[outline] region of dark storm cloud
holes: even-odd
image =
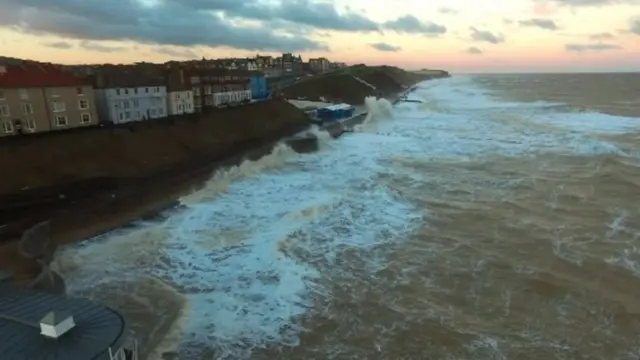
[[[447,29],[445,26],[431,22],[420,21],[419,19],[411,15],[405,15],[394,20],[383,23],[383,28],[395,31],[399,33],[432,35],[441,35],[446,33]]]
[[[370,44],[371,47],[377,50],[385,52],[397,52],[401,50],[401,47],[385,43],[373,43],[375,44]]]
[[[471,27],[471,39],[478,42],[486,42],[494,44],[504,43],[505,39],[502,35],[495,34],[485,30],[480,30],[474,27]]]
[[[215,14],[184,6],[176,0],[166,0],[159,5],[153,7],[145,6],[135,0],[4,0],[0,5],[0,27],[9,27],[16,28],[24,32],[54,34],[65,37],[90,40],[131,40],[144,43],[192,46],[192,45],[223,46],[253,50],[276,51],[297,51],[321,49],[327,48],[322,44],[301,36],[281,36],[268,29],[252,27],[236,27]]]
[[[246,1],[236,0],[166,0],[182,4],[194,10],[209,10],[223,12],[226,16],[265,21],[268,22],[275,19],[288,21],[293,23],[304,24],[319,29],[345,31],[375,31],[379,29],[378,24],[356,12],[348,11],[342,14],[330,3],[307,0],[282,0],[276,4],[267,4],[253,0]]]
[[[521,26],[530,27],[536,27],[541,29],[550,30],[557,30],[558,28],[557,24],[553,21],[552,20],[536,18],[531,18],[533,19],[523,20],[518,22]]]
[[[621,50],[622,48],[621,46],[613,44],[608,44],[598,43],[596,44],[569,44],[565,45],[565,49],[570,52],[576,52],[580,53],[587,52],[598,52],[616,50]]]
[[[57,49],[62,49],[64,50],[73,48],[73,45],[67,42],[61,41],[57,41],[59,42],[50,42],[40,43],[43,45],[47,47],[49,47]]]
[[[470,47],[465,50],[466,53],[475,55],[479,55],[484,53],[480,48],[471,46],[473,47]]]
[[[152,6],[143,4],[140,0],[0,0],[0,27],[9,27],[31,34],[53,34],[64,37],[89,40],[132,40],[140,43],[185,46],[225,46],[248,50],[283,51],[327,50],[327,46],[304,35],[316,30],[331,30],[353,32],[369,32],[387,29],[402,33],[434,35],[446,33],[446,27],[430,22],[422,22],[410,14],[381,25],[353,10],[339,11],[330,3],[313,0],[281,0],[277,2],[266,2],[259,0],[163,0]],[[238,19],[259,21],[259,25],[245,26],[238,25]]]

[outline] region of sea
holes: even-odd
[[[517,74],[509,75],[462,75],[420,83],[405,101],[392,106],[387,100],[367,99],[368,118],[354,132],[334,140],[314,129],[322,141],[319,152],[299,155],[281,143],[267,157],[213,174],[207,185],[180,199],[181,205],[156,217],[59,250],[54,265],[66,277],[71,295],[88,296],[120,309],[130,321],[150,359],[305,359],[457,359],[639,359],[640,350],[640,74]]]

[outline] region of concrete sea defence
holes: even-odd
[[[114,198],[119,192],[139,196],[155,186],[166,186],[169,179],[198,178],[193,173],[198,171],[207,177],[214,166],[223,166],[240,154],[264,146],[308,127],[310,122],[303,112],[283,100],[275,99],[175,120],[150,121],[110,128],[95,128],[10,139],[0,142],[0,160],[7,170],[0,179],[0,241],[14,238],[22,231],[37,222],[47,220],[58,213],[73,211],[92,197]],[[97,204],[92,198],[90,204]],[[51,227],[58,228],[55,222]]]

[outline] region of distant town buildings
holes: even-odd
[[[325,58],[310,59],[305,63],[300,54],[285,53],[280,56],[257,55],[252,58],[210,59],[175,61],[159,64],[141,62],[129,65],[60,65],[5,58],[0,58],[0,137],[47,131],[68,129],[105,123],[118,124],[209,111],[213,108],[231,106],[267,98],[274,92],[300,80],[305,77],[346,67],[345,63],[334,63]]]

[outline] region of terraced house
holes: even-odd
[[[148,71],[140,67],[130,66],[114,66],[98,70],[94,79],[94,83],[96,90],[96,98],[99,114],[103,121],[117,124],[165,117],[169,115],[167,107],[167,89],[165,75],[155,70]]]
[[[194,94],[194,104],[197,112],[204,112],[215,107],[220,107],[238,104],[244,102],[250,101],[252,96],[251,91],[250,78],[251,72],[242,70],[232,70],[216,68],[196,68],[189,70],[189,82]]]
[[[0,136],[13,136],[22,134],[66,129],[97,124],[97,116],[94,104],[94,93],[91,85],[82,79],[48,64],[26,62],[0,65]]]

